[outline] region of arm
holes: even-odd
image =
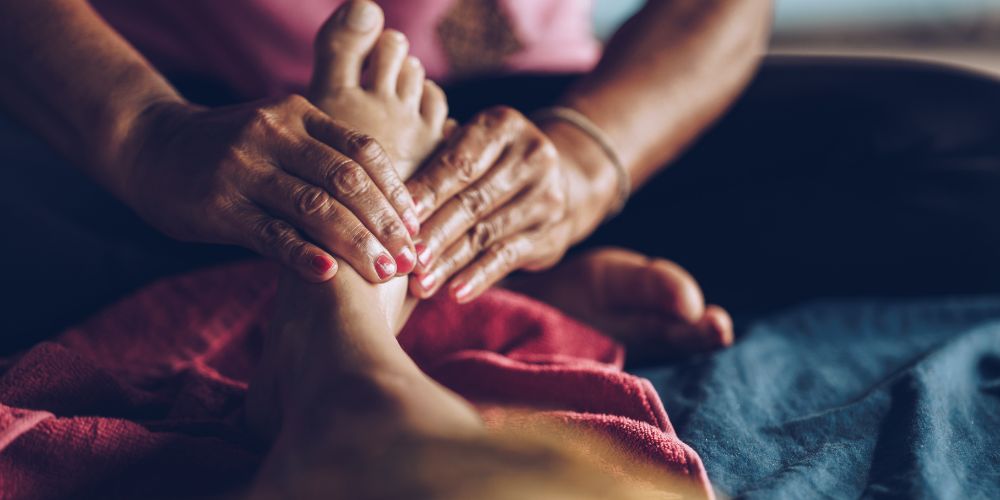
[[[413,280],[412,291],[419,296],[430,296],[451,277],[450,292],[460,301],[470,300],[516,269],[542,269],[557,262],[568,247],[591,234],[615,203],[617,175],[607,155],[592,138],[571,125],[550,120],[539,128],[513,109],[497,108],[485,111],[453,135],[447,147],[408,183],[424,223],[421,235],[425,249],[418,272],[430,278]],[[748,81],[763,54],[770,27],[770,0],[674,0],[651,2],[615,34],[599,66],[581,80],[560,102],[583,113],[609,136],[632,178],[632,190],[670,162],[729,106]]]
[[[336,271],[335,252],[373,282],[383,281],[392,275],[382,263],[413,245],[408,233],[418,230],[411,199],[382,148],[371,138],[345,127],[297,96],[210,110],[188,103],[83,0],[40,0],[0,3],[0,104],[34,129],[64,155],[159,230],[181,240],[242,245],[279,260],[310,281],[328,280]]]
[[[0,64],[4,69],[0,78],[0,103],[39,133],[61,153],[74,161],[107,189],[120,198],[125,198],[123,163],[116,160],[127,155],[126,142],[142,111],[158,103],[182,103],[183,99],[132,47],[100,19],[85,1],[5,2],[0,8]]]
[[[563,99],[561,104],[576,109],[589,118],[609,136],[631,177],[633,191],[673,160],[728,108],[749,81],[765,51],[770,32],[771,0],[673,0],[650,2],[618,31],[610,41],[597,68],[578,82]],[[591,185],[606,186],[616,182],[604,154],[594,147],[593,140],[565,123],[548,123],[542,129],[559,147],[561,155],[587,176]],[[612,201],[606,197],[614,192],[589,193],[591,203],[578,203],[599,208],[575,239],[582,239],[601,221]]]

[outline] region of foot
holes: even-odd
[[[334,118],[374,137],[392,158],[403,179],[408,178],[441,141],[448,111],[445,95],[437,85],[425,78],[424,68],[416,58],[408,55],[408,41],[404,35],[394,30],[383,30],[384,18],[381,9],[371,1],[354,0],[347,3],[337,10],[319,31],[316,41],[316,61],[309,97],[314,104]]]
[[[281,280],[272,319],[267,332],[261,358],[248,391],[245,414],[250,428],[272,445],[254,486],[260,497],[312,498],[335,491],[357,499],[350,492],[379,490],[373,474],[384,463],[386,451],[405,441],[470,439],[483,432],[477,413],[464,400],[426,376],[397,344],[394,334],[405,314],[405,278],[397,278],[388,284],[371,284],[346,265],[328,283],[312,284],[286,273]]]
[[[630,360],[640,355],[663,359],[728,346],[734,341],[732,320],[723,308],[713,305],[706,306],[699,286],[689,273],[675,263],[662,259],[653,259],[625,249],[601,248],[568,260],[547,273],[519,276],[510,280],[510,287],[557,307],[569,315],[602,331],[631,347]]]
[[[416,301],[407,298],[407,279],[401,276],[376,286],[358,279],[355,270],[343,267],[329,283],[311,286],[285,278],[279,292],[278,305],[267,339],[267,343],[247,398],[248,423],[261,436],[270,438],[277,434],[288,411],[301,403],[319,404],[311,391],[322,391],[338,373],[366,377],[394,373],[397,368],[417,379],[423,376],[394,340]],[[316,39],[317,58],[309,98],[324,111],[364,133],[374,136],[390,155],[405,180],[441,140],[448,108],[442,90],[424,79],[424,70],[417,60],[407,56],[407,41],[399,32],[383,31],[383,12],[373,1],[351,0],[340,7],[322,27]],[[376,332],[389,338],[376,341],[359,332]],[[310,364],[303,358],[324,353]],[[382,372],[372,371],[377,365]]]

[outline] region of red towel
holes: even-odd
[[[160,281],[107,309],[83,325],[0,364],[0,498],[202,496],[220,493],[248,482],[263,455],[242,427],[242,403],[264,320],[275,291],[276,270],[272,265],[253,261]],[[705,469],[696,453],[678,439],[650,382],[622,372],[623,350],[610,340],[542,304],[499,289],[464,307],[441,298],[420,305],[400,337],[401,344],[431,376],[479,405],[488,421],[498,419],[498,407],[536,408],[538,418],[551,418],[603,433],[630,456],[690,481],[707,497],[712,496]]]

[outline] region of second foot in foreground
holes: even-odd
[[[616,248],[598,248],[570,258],[549,271],[512,277],[506,284],[513,289],[555,306],[570,316],[590,325],[635,349],[630,354],[630,361],[642,362],[681,356],[730,346],[734,339],[732,319],[725,310],[715,305],[706,305],[700,287],[691,275],[672,261],[648,257],[633,251]]]

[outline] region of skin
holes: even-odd
[[[701,496],[686,483],[665,481],[662,471],[637,469],[634,461],[577,431],[544,428],[533,431],[521,424],[509,432],[487,432],[477,413],[466,401],[426,376],[394,340],[417,300],[407,293],[407,276],[372,285],[347,265],[328,282],[309,283],[288,272],[281,277],[273,315],[246,399],[246,423],[271,447],[248,494],[253,498],[346,496],[350,498],[509,499],[532,497],[557,498],[648,498],[650,487],[687,496]],[[404,55],[402,38],[394,32],[352,32],[329,23],[320,32],[318,44],[332,48],[330,55],[319,51],[311,96],[323,110],[357,120],[361,129],[383,140],[387,150],[395,152],[430,151],[441,141],[447,107],[439,90],[423,82],[423,70]],[[629,282],[634,254],[620,250],[584,258],[584,264],[601,272],[589,273],[599,281],[610,272]],[[668,269],[678,310],[694,315],[701,298],[688,296],[685,282],[672,278],[685,273],[675,266]],[[619,474],[611,477],[583,457],[596,455],[621,472],[644,478],[640,486]],[[369,67],[386,68],[373,71],[372,81],[358,84],[363,59]],[[573,431],[579,451],[554,437]],[[396,165],[419,164],[423,157],[411,162],[397,160]],[[393,120],[370,119],[391,115]]]
[[[385,150],[373,139],[328,116],[300,96],[258,101],[225,108],[207,109],[187,102],[82,0],[44,0],[29,2],[3,2],[0,13],[0,102],[153,226],[180,240],[241,245],[278,260],[309,281],[326,281],[337,272],[335,253],[370,281],[380,282],[410,271],[416,263],[411,235],[419,230],[412,200]],[[338,22],[351,29],[373,30],[382,21],[379,9],[342,10]]]
[[[557,263],[570,246],[588,236],[605,218],[617,198],[617,178],[612,162],[592,138],[573,126],[557,121],[535,124],[515,109],[500,107],[485,110],[455,132],[441,152],[408,183],[423,226],[418,241],[418,279],[411,282],[411,292],[425,298],[444,288],[459,302],[468,302],[516,269],[543,270]],[[771,11],[769,0],[675,0],[650,2],[612,38],[597,69],[582,78],[558,104],[574,108],[592,120],[609,137],[631,177],[633,191],[670,162],[727,108],[751,77],[766,46]]]

